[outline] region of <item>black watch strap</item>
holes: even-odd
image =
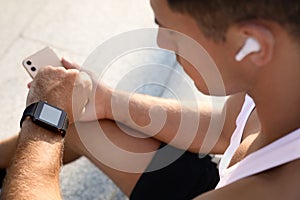
[[[32,119],[34,115],[34,113],[38,104],[39,103],[34,103],[32,104],[27,107],[26,108],[23,113],[20,123],[20,126],[21,128],[24,121],[28,116]]]

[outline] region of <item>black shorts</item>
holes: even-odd
[[[192,199],[201,194],[210,190],[214,189],[219,181],[219,174],[215,163],[211,162],[211,157],[207,156],[200,158],[198,154],[195,154],[174,148],[175,147],[170,147],[169,153],[163,155],[159,153],[156,154],[148,167],[148,170],[156,166],[164,160],[172,156],[172,152],[176,154],[181,151],[182,156],[169,165],[161,169],[155,171],[145,172],[138,181],[130,197],[131,200],[170,200],[185,200]],[[166,144],[162,144],[161,149]]]
[[[3,182],[6,175],[6,170],[4,169],[0,169],[0,190],[2,188]]]

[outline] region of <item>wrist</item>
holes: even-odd
[[[67,128],[69,124],[69,120],[66,112],[63,110],[48,103],[44,101],[38,101],[38,102],[30,104],[31,105],[27,106],[23,113],[22,117],[20,121],[20,127],[22,127],[23,122],[26,118],[30,117],[33,123],[38,125],[43,128],[56,133],[59,134],[64,137],[66,133]]]
[[[19,163],[24,163],[20,165],[30,167],[30,170],[39,171],[45,174],[47,173],[52,176],[55,177],[58,172],[61,165],[61,161],[63,156],[64,141],[63,137],[52,132],[39,126],[32,122],[29,117],[24,120],[23,125],[20,132],[15,155],[15,160]],[[43,164],[41,167],[41,162]]]
[[[107,91],[105,102],[105,109],[104,114],[106,119],[110,119],[113,120],[114,118],[113,119],[112,106],[112,100],[113,92],[115,92],[111,89],[108,89]]]
[[[63,143],[63,137],[59,134],[53,133],[53,132],[46,129],[37,125],[38,124],[33,123],[30,117],[25,117],[27,118],[23,121],[21,130],[20,135],[20,140],[27,139],[25,140],[42,141],[40,140],[52,143],[54,142]]]
[[[113,93],[113,89],[110,88],[105,86],[98,86],[99,88],[103,88],[98,90],[97,91],[95,99],[96,108],[96,112],[98,119],[109,119],[113,120],[112,115],[111,102]]]

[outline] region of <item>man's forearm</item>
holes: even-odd
[[[1,195],[3,199],[61,199],[61,196],[59,186],[59,173],[61,164],[63,145],[63,140],[61,136],[53,134],[53,133],[32,123],[31,120],[24,120],[23,127],[20,133],[15,155],[8,170],[7,176],[4,185],[3,190]]]
[[[107,110],[106,111],[107,118],[117,121],[157,139],[166,143],[172,142],[173,145],[179,148],[188,149],[194,152],[199,152],[203,139],[207,132],[211,117],[212,109],[211,104],[202,102],[201,106],[194,102],[191,104],[187,102],[181,102],[171,99],[165,99],[139,94],[131,94],[124,92],[114,91],[110,100],[106,105]]]

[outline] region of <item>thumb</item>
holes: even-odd
[[[80,67],[78,64],[72,63],[66,59],[64,58],[62,58],[61,62],[64,68],[65,67],[67,69],[78,69],[79,71]]]

